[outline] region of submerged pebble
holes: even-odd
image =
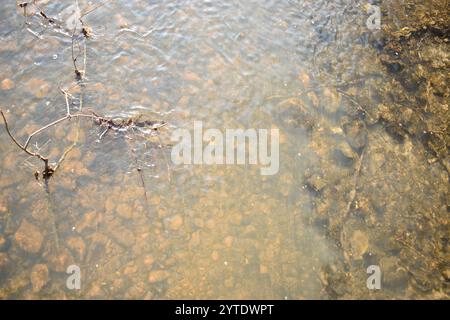
[[[9,262],[9,259],[7,254],[3,252],[0,252],[0,270],[1,270],[7,266]]]
[[[0,87],[1,87],[2,90],[9,90],[15,87],[15,82],[10,79],[4,79],[1,83]]]
[[[369,240],[366,234],[360,230],[356,230],[353,234],[350,241],[351,241],[351,245],[353,257],[356,259],[361,259],[366,252],[367,252],[369,245]]]
[[[151,272],[150,271],[148,278],[148,282],[153,284],[154,283],[160,282],[166,280],[169,276],[168,272],[164,270],[156,270]]]
[[[24,219],[16,232],[14,237],[19,247],[28,252],[32,253],[36,253],[40,251],[42,244],[43,240],[43,236],[38,227],[35,226]]]
[[[47,283],[49,279],[49,273],[48,268],[46,265],[42,264],[38,264],[34,266],[33,266],[30,278],[33,290],[33,292],[39,292]]]

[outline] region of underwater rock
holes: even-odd
[[[82,238],[80,237],[72,237],[66,240],[67,244],[67,245],[70,250],[71,250],[78,255],[78,259],[82,260],[84,257],[86,251],[85,250],[86,247],[84,242]]]
[[[325,281],[328,285],[327,290],[331,295],[336,297],[340,297],[346,294],[350,288],[349,284],[349,280],[345,273],[341,272],[337,272],[331,273],[327,272],[325,277]]]
[[[236,213],[231,214],[229,218],[230,223],[234,225],[241,225],[242,221],[242,219],[243,219],[241,214],[236,212]]]
[[[121,228],[117,228],[112,231],[111,236],[117,243],[125,247],[130,247],[134,245],[136,241],[135,237],[133,233],[133,232],[126,228],[122,227]]]
[[[132,264],[127,266],[126,266],[123,271],[123,275],[128,276],[134,274],[138,271],[138,267],[136,265]]]
[[[297,128],[302,128],[309,131],[314,127],[314,118],[308,107],[305,102],[297,98],[290,98],[281,102],[277,106],[277,111],[276,116],[278,120],[284,128],[294,129]]]
[[[14,237],[19,247],[28,252],[32,253],[36,253],[40,251],[42,244],[43,240],[43,236],[37,227],[30,223],[24,219],[16,232]]]
[[[319,192],[323,190],[327,184],[327,181],[322,177],[319,175],[315,174],[306,179],[306,184],[308,187],[316,192]]]
[[[2,81],[0,86],[2,90],[9,90],[13,88],[14,88],[15,84],[12,80],[7,78]]]
[[[116,206],[116,199],[118,199],[114,196],[111,196],[107,198],[105,202],[105,209],[107,213],[109,213],[113,212],[113,211]]]
[[[394,122],[396,118],[391,109],[392,108],[390,108],[384,104],[379,104],[376,109],[376,112],[377,118],[389,123],[392,122]]]
[[[341,104],[341,97],[337,91],[336,90],[332,90],[326,87],[323,91],[323,99],[322,103],[324,111],[328,113],[329,114],[335,114],[338,110]]]
[[[181,215],[175,215],[175,216],[170,218],[166,220],[166,225],[170,230],[175,231],[179,230],[180,228],[183,224],[183,219]]]
[[[146,291],[146,287],[147,287],[143,282],[139,282],[132,285],[125,294],[124,297],[126,299],[142,299]]]
[[[53,271],[58,272],[65,272],[68,266],[74,263],[74,259],[73,258],[67,249],[65,249],[61,251],[63,252],[57,253],[52,253],[46,254],[46,259],[48,263],[49,268]]]
[[[95,227],[98,222],[98,219],[99,213],[95,211],[91,211],[85,214],[84,214],[81,220],[76,226],[76,230],[81,233],[82,233],[87,229],[95,229]],[[97,223],[96,222],[97,219]]]
[[[218,261],[220,257],[219,253],[215,250],[214,250],[211,255],[211,259],[214,261]]]
[[[116,211],[120,217],[124,218],[125,219],[132,219],[133,217],[133,212],[132,208],[128,205],[124,204],[119,204],[116,209]]]
[[[369,240],[366,234],[360,230],[356,230],[353,234],[351,240],[350,239],[351,244],[352,252],[354,258],[357,259],[362,259],[363,255],[367,252],[369,245]]]
[[[255,226],[253,225],[247,225],[243,231],[242,235],[249,238],[254,238],[257,234],[257,230]]]
[[[8,209],[7,208],[6,203],[5,203],[0,200],[0,213],[6,213]]]
[[[355,119],[351,121],[345,118],[344,118],[342,122],[342,126],[347,138],[348,143],[356,150],[360,150],[366,145],[367,141],[367,131],[365,128],[364,123],[360,120]]]
[[[269,272],[269,270],[267,266],[263,264],[261,264],[259,270],[261,275],[262,274],[268,274]]]
[[[33,292],[39,292],[48,282],[49,278],[49,274],[48,267],[44,264],[36,264],[32,269],[31,276],[30,276],[32,287]]]
[[[407,271],[399,266],[400,259],[396,257],[391,256],[389,257],[385,257],[380,260],[380,267],[382,271],[383,282],[383,286],[388,288],[394,291],[403,291],[407,287],[409,278]]]
[[[27,90],[28,91],[32,94],[38,98],[42,98],[46,96],[50,89],[50,88],[49,84],[45,81],[41,79],[35,78],[33,78],[28,81],[25,85]]]
[[[450,268],[445,268],[447,269],[444,269],[441,273],[444,278],[446,281],[450,281]]]
[[[169,273],[167,271],[163,270],[157,270],[150,272],[148,278],[148,282],[153,284],[154,283],[160,282],[165,280],[169,277]]]
[[[189,246],[190,248],[194,248],[200,245],[201,241],[200,232],[198,231],[191,233],[191,237],[189,241]]]
[[[347,142],[343,141],[339,143],[338,143],[336,147],[335,148],[336,153],[344,158],[353,160],[357,158],[358,158],[358,154],[353,150]]]
[[[1,270],[7,266],[9,262],[9,259],[6,253],[0,252],[0,270]]]
[[[120,14],[115,14],[114,16],[114,20],[117,27],[122,29],[127,28],[128,28],[129,24],[127,20]]]
[[[147,267],[151,267],[155,261],[154,257],[151,255],[147,255],[144,260],[144,265]]]
[[[98,299],[102,297],[104,297],[104,293],[102,289],[99,285],[95,284],[94,284],[88,292],[87,294],[87,298],[92,299]]]
[[[233,244],[234,240],[235,239],[231,236],[227,236],[224,240],[224,243],[226,247],[231,248]]]
[[[0,250],[2,250],[6,244],[6,239],[4,237],[0,236]]]

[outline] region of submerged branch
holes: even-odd
[[[49,166],[49,159],[38,152],[33,152],[28,148],[33,137],[57,125],[73,118],[81,119],[83,118],[88,119],[92,119],[97,125],[106,127],[105,132],[111,130],[115,131],[124,130],[132,126],[142,127],[145,126],[150,126],[152,130],[158,131],[157,130],[165,125],[164,121],[162,123],[150,121],[135,122],[133,119],[119,120],[115,120],[99,116],[92,111],[92,114],[80,113],[71,114],[69,109],[67,109],[68,113],[63,117],[56,120],[31,133],[24,144],[22,145],[11,132],[9,126],[8,122],[4,114],[3,110],[0,109],[0,112],[7,132],[12,141],[23,151],[29,155],[37,158],[44,162],[45,168],[44,167],[43,178],[46,180],[51,177],[70,151],[74,146],[68,148],[58,162],[54,168]]]

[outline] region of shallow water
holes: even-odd
[[[378,34],[367,29],[366,1],[182,1],[110,1],[82,19],[93,29],[91,38],[76,37],[74,52],[79,69],[83,66],[83,50],[86,45],[86,71],[81,85],[77,85],[72,61],[71,30],[66,24],[74,1],[39,2],[47,15],[61,21],[58,28],[34,13],[31,6],[26,19],[14,3],[3,3],[0,18],[1,107],[5,112],[13,132],[21,141],[38,128],[66,114],[65,99],[60,87],[70,93],[70,108],[117,118],[137,117],[169,123],[157,133],[145,131],[109,132],[102,136],[102,129],[88,120],[75,121],[52,128],[33,140],[33,146],[56,162],[72,142],[78,142],[47,185],[32,176],[43,164],[23,155],[2,129],[0,143],[0,298],[121,298],[134,299],[181,298],[330,299],[341,298],[448,298],[448,253],[447,171],[440,161],[428,161],[431,156],[418,139],[408,137],[399,142],[366,108],[389,103],[388,92],[380,92],[379,87],[392,77],[379,61]],[[257,165],[174,165],[171,161],[171,134],[177,127],[192,130],[194,121],[202,121],[205,128],[280,129],[280,171],[274,176],[262,176]],[[368,265],[380,265],[384,275],[382,290],[369,290],[366,285]],[[81,267],[81,290],[71,290],[66,287],[68,265]],[[21,236],[21,228],[34,244],[27,246]],[[89,7],[84,1],[78,2],[82,11]]]

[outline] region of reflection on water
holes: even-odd
[[[385,47],[396,44],[395,37],[366,29],[366,1],[170,1],[112,1],[83,18],[93,35],[85,41],[79,36],[73,51],[79,66],[83,65],[83,49],[86,42],[86,73],[81,86],[77,84],[73,70],[70,30],[67,26],[75,1],[38,1],[46,15],[62,23],[56,28],[30,6],[26,19],[13,2],[3,3],[0,18],[1,107],[6,113],[14,134],[23,139],[33,131],[65,114],[66,106],[60,87],[68,92],[72,110],[87,110],[115,118],[140,117],[169,123],[157,133],[139,131],[103,133],[92,121],[75,121],[50,129],[33,141],[33,146],[56,162],[67,147],[77,142],[46,188],[32,176],[42,165],[20,153],[2,129],[0,143],[0,298],[122,298],[133,299],[186,298],[326,299],[343,298],[448,298],[448,217],[447,207],[448,161],[439,152],[439,140],[424,140],[425,133],[442,131],[441,120],[447,118],[448,88],[438,80],[449,65],[447,44],[436,45],[445,35],[423,33],[419,38],[423,50],[442,57],[440,65],[432,58],[410,72],[420,81],[409,75],[408,48],[387,57]],[[241,165],[175,166],[170,162],[171,132],[176,128],[192,128],[194,121],[202,121],[205,128],[278,128],[280,132],[280,172],[273,176],[261,176],[258,167]],[[383,290],[369,290],[366,286],[367,266],[379,265],[383,273]],[[382,7],[389,15],[385,23],[402,29],[401,4],[388,1]],[[81,290],[66,289],[67,266],[77,264],[81,271]],[[418,110],[425,104],[433,117],[431,125]],[[79,8],[89,8],[87,1],[79,1]],[[445,114],[432,113],[434,105]],[[427,67],[433,70],[427,83]],[[415,11],[428,10],[426,3]],[[409,49],[417,49],[412,38]]]

